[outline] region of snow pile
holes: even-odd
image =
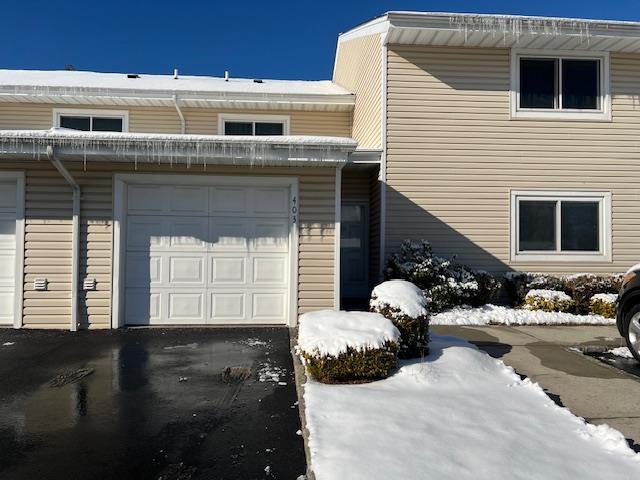
[[[596,294],[591,297],[592,302],[593,301],[599,301],[610,304],[615,304],[618,296],[616,294],[606,293],[599,293],[601,294]]]
[[[385,380],[361,385],[326,385],[311,380],[303,387],[313,472],[318,480],[437,479],[443,480],[533,478],[596,480],[604,478],[610,480],[640,478],[640,457],[629,448],[623,435],[605,425],[597,426],[589,425],[566,409],[556,406],[536,383],[522,379],[500,361],[492,358],[460,338],[434,336],[431,352],[424,363],[417,361],[403,362],[398,372]]]
[[[460,326],[469,325],[585,325],[614,325],[616,320],[606,318],[599,315],[577,315],[569,313],[553,312],[548,312],[537,310],[516,309],[488,304],[477,308],[459,307],[431,316],[430,325],[456,325]]]
[[[358,351],[383,348],[386,342],[398,342],[400,335],[398,330],[388,319],[377,313],[324,310],[303,314],[299,319],[298,345],[301,350],[310,354],[336,357],[342,353],[346,353],[348,348]]]
[[[629,359],[633,359],[634,358],[631,352],[628,348],[629,347],[618,347],[607,351],[606,353],[616,356]]]
[[[572,300],[570,296],[563,292],[554,290],[538,289],[532,289],[526,294],[525,299],[536,298],[540,298],[552,301],[571,302]]]
[[[425,295],[417,286],[410,282],[402,280],[392,280],[381,283],[373,289],[370,306],[378,310],[382,309],[386,305],[398,310],[404,315],[415,318],[427,315],[427,301]]]

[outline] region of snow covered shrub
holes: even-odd
[[[395,325],[400,333],[399,357],[404,358],[413,358],[427,353],[429,336],[428,335],[429,318],[427,308],[428,303],[423,291],[410,282],[402,280],[390,280],[382,283],[374,288],[370,301],[370,311],[381,314]]]
[[[622,275],[606,275],[584,274],[572,275],[564,277],[568,292],[576,303],[576,311],[581,314],[585,314],[591,312],[591,300],[594,295],[601,294],[617,294],[621,286],[622,280]]]
[[[606,318],[616,318],[616,305],[617,295],[610,293],[601,293],[592,296],[590,300],[590,312],[597,315],[600,315]]]
[[[420,242],[406,241],[401,245],[400,250],[389,259],[385,273],[387,279],[403,279],[415,284],[419,288],[423,290],[428,299],[429,312],[437,312],[462,304],[479,305],[486,303],[487,299],[496,296],[501,284],[487,272],[475,272],[470,268],[454,261],[455,257],[447,259],[433,255],[432,249],[428,241],[422,240]]]
[[[527,272],[509,272],[504,275],[506,290],[513,306],[521,306],[525,301],[525,297],[530,290],[547,290],[562,291],[566,293],[566,285],[562,278],[544,274]]]
[[[565,293],[561,291],[540,289],[532,289],[525,295],[524,308],[530,310],[540,310],[548,312],[570,312],[575,306],[574,301]]]
[[[306,313],[299,318],[298,350],[309,373],[320,382],[329,383],[344,383],[370,381],[387,377],[396,364],[400,340],[400,333],[390,320],[377,313],[359,312],[339,312],[331,310]]]

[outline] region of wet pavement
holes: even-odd
[[[636,377],[640,377],[640,363],[634,359],[622,357],[608,353],[608,348],[592,348],[583,350],[583,354],[599,360],[608,365],[610,365]]]
[[[228,479],[295,479],[306,470],[302,438],[297,433],[300,427],[288,333],[286,328],[235,329],[136,329],[109,331],[64,332],[0,330],[0,479],[161,479],[165,480]]]

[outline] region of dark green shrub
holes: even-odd
[[[512,305],[517,306],[521,306],[525,301],[525,297],[530,290],[550,290],[561,291],[568,293],[566,285],[562,278],[551,275],[527,272],[509,272],[504,276],[506,291],[511,301]]]
[[[428,354],[429,333],[429,319],[428,315],[414,317],[407,315],[397,308],[384,304],[373,304],[373,297],[370,311],[381,314],[392,322],[400,332],[400,342],[398,354],[400,358],[415,358]]]
[[[399,251],[390,257],[385,272],[386,279],[402,279],[413,283],[424,291],[429,301],[429,311],[434,313],[459,305],[481,305],[492,299],[496,298],[501,287],[500,282],[486,272],[474,272],[471,268],[455,262],[455,257],[447,259],[433,255],[432,249],[428,241],[423,240],[416,242],[406,240],[402,244]]]
[[[345,352],[335,356],[324,356],[314,353],[302,351],[301,353],[305,361],[305,365],[309,373],[317,380],[324,383],[356,383],[386,378],[397,363],[398,345],[394,342],[386,341],[383,348],[358,350],[348,347]]]
[[[575,301],[577,313],[586,314],[591,311],[591,300],[594,295],[607,293],[614,294],[618,294],[622,281],[622,275],[606,275],[583,274],[579,275],[572,275],[565,277],[566,289]]]

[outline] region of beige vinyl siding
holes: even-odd
[[[382,148],[382,88],[383,56],[382,38],[380,34],[376,34],[339,42],[334,72],[333,81],[354,93],[356,97],[356,102],[353,113],[353,138],[357,140],[360,148]]]
[[[56,108],[125,110],[129,112],[129,131],[135,133],[162,133],[173,134],[180,133],[181,125],[176,108],[164,107],[103,107],[58,105],[34,103],[0,103],[0,129],[50,129],[53,125],[53,109]],[[218,113],[268,115],[290,115],[290,134],[295,135],[312,135],[349,137],[351,133],[351,112],[301,111],[231,110],[222,110],[203,108],[183,108],[186,121],[187,133],[218,135]]]
[[[394,251],[405,238],[430,240],[436,252],[447,255],[456,254],[460,261],[494,271],[510,269],[563,273],[584,271],[599,272],[623,271],[640,259],[640,199],[637,188],[640,181],[640,152],[637,141],[640,124],[640,106],[637,99],[640,94],[640,55],[611,54],[612,122],[509,120],[510,51],[502,49],[390,46],[388,62],[388,134],[386,255]],[[612,263],[510,262],[509,196],[511,190],[609,191],[612,195]]]
[[[2,165],[8,170],[26,170],[26,218],[24,300],[24,328],[68,328],[71,314],[71,218],[72,212],[71,189],[46,160]],[[299,177],[299,268],[298,279],[299,312],[334,307],[334,262],[335,168],[283,168],[215,167],[209,166],[206,174],[294,175]],[[101,164],[89,161],[86,172],[80,163],[65,163],[80,185],[82,192],[81,200],[80,289],[85,278],[96,278],[96,291],[80,291],[79,301],[81,328],[109,328],[111,316],[111,301],[113,182],[113,172],[133,173],[133,165]],[[137,173],[172,173],[197,174],[196,169],[140,164]],[[49,282],[49,290],[45,292],[33,291],[33,281],[37,278],[46,278]]]

